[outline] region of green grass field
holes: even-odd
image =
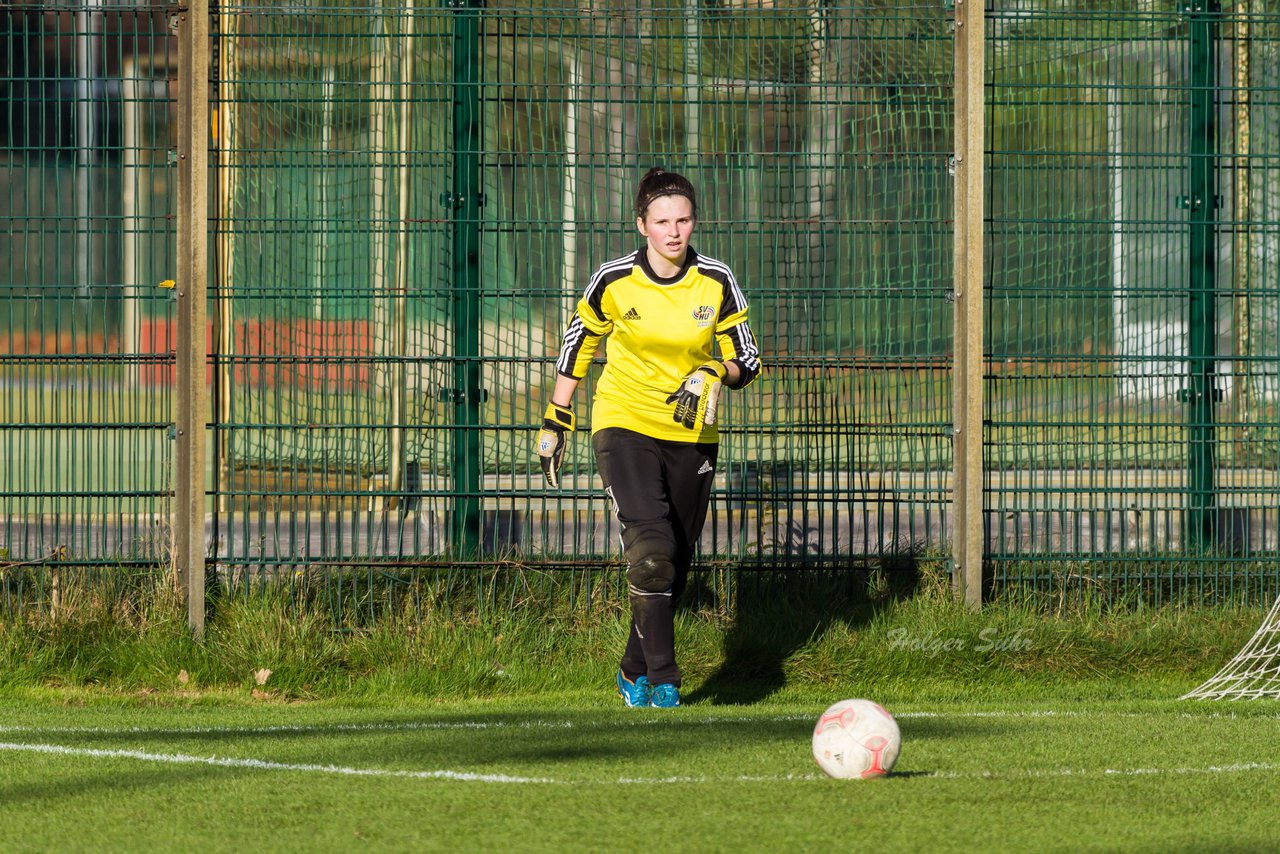
[[[161,578],[114,603],[89,600],[55,619],[32,614],[0,620],[0,851],[653,851],[824,851],[867,847],[887,851],[1272,851],[1280,849],[1274,794],[1280,784],[1280,705],[1275,701],[1213,703],[1176,700],[1223,664],[1259,626],[1262,610],[1229,606],[1108,607],[1089,599],[1050,607],[1006,597],[972,613],[954,602],[943,577],[926,576],[910,598],[849,600],[834,580],[776,577],[741,586],[735,617],[682,610],[677,629],[686,679],[684,708],[625,710],[612,692],[612,675],[629,627],[619,601],[572,604],[562,596],[490,613],[430,602],[427,618],[363,628],[335,626],[325,612],[301,610],[271,596],[220,603],[200,644],[187,634],[177,601]],[[822,776],[809,754],[813,721],[831,702],[854,695],[878,700],[897,716],[904,737],[901,758],[888,779],[838,782]]]
[[[821,775],[809,755],[809,731],[832,694],[795,692],[750,706],[697,703],[676,711],[624,710],[603,694],[536,694],[484,702],[424,701],[388,706],[225,702],[100,703],[71,696],[0,702],[0,851],[274,850],[622,850],[734,851],[739,850],[1264,851],[1280,847],[1274,794],[1280,782],[1280,709],[1273,703],[1223,705],[1082,697],[1065,684],[1063,692],[1038,700],[891,704],[903,732],[903,752],[891,777],[870,781],[834,781]],[[849,690],[875,695],[870,676]]]

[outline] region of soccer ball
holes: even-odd
[[[892,769],[898,757],[901,741],[899,728],[893,717],[880,705],[865,699],[846,699],[831,705],[818,719],[812,737],[812,753],[819,767],[829,776],[840,779],[863,779],[884,776]]]

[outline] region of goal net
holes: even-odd
[[[1278,598],[1260,627],[1250,640],[1231,661],[1216,674],[1194,690],[1184,695],[1181,699],[1232,699],[1280,698],[1280,598]]]

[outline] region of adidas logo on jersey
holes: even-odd
[[[624,320],[640,320],[641,317],[637,310],[633,307],[627,311],[624,316]]]
[[[699,475],[712,472],[713,468],[709,461],[710,460],[704,460],[702,464],[697,473]]]

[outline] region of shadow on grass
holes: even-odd
[[[0,804],[11,810],[25,807],[46,808],[51,804],[96,798],[109,794],[115,800],[127,800],[131,793],[147,794],[161,787],[201,783],[216,774],[225,776],[236,772],[207,766],[192,766],[175,767],[171,765],[152,764],[133,770],[122,770],[118,761],[98,763],[70,760],[79,764],[69,766],[65,756],[46,765],[28,756],[27,770],[17,782],[7,782],[0,786]]]
[[[462,711],[457,713],[353,716],[342,722],[296,718],[292,724],[277,726],[258,724],[184,727],[169,719],[150,726],[144,713],[134,724],[72,731],[60,727],[23,733],[31,743],[56,741],[59,751],[134,751],[153,756],[157,762],[180,765],[169,772],[185,778],[210,769],[200,763],[201,757],[307,765],[313,771],[329,766],[415,771],[444,769],[553,776],[585,764],[615,769],[639,760],[649,764],[711,748],[732,752],[748,746],[807,744],[810,721],[790,716],[726,717],[611,708],[606,711],[486,712]],[[105,784],[94,769],[81,783],[72,775],[58,785],[75,795]],[[14,792],[0,784],[0,796],[10,797]],[[138,786],[153,778],[140,773]],[[226,773],[246,773],[242,767]]]
[[[754,704],[767,699],[786,684],[785,666],[794,653],[821,636],[835,623],[855,628],[869,622],[881,609],[913,596],[920,586],[920,560],[911,550],[885,556],[872,565],[839,569],[773,569],[739,573],[733,593],[733,621],[726,633],[722,663],[682,699],[686,704]],[[693,596],[706,595],[705,591],[694,591]]]
[[[302,709],[288,714],[289,724],[254,723],[186,726],[176,722],[171,710],[158,715],[143,709],[129,723],[69,731],[63,727],[23,732],[32,743],[55,741],[62,752],[73,754],[80,750],[141,752],[132,758],[147,762],[145,770],[120,767],[130,757],[106,757],[106,762],[62,757],[49,763],[48,769],[0,785],[0,803],[30,804],[56,799],[197,783],[213,775],[275,783],[261,776],[266,763],[283,763],[270,771],[346,774],[350,769],[368,769],[368,775],[487,773],[566,781],[616,779],[619,774],[659,780],[673,774],[730,779],[744,773],[737,763],[744,756],[751,757],[747,773],[792,774],[813,772],[809,750],[812,722],[808,715],[771,714],[767,711],[717,713],[706,707],[678,712],[621,709],[565,711],[558,709],[501,712],[462,710],[444,713],[344,713],[340,721]],[[905,742],[998,736],[1011,730],[1009,722],[985,718],[930,717],[901,720]],[[204,759],[245,765],[218,769],[202,763]],[[918,768],[891,776],[927,776],[932,772]]]

